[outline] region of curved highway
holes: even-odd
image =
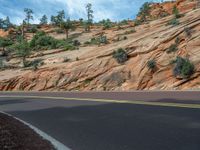
[[[29,123],[43,131],[73,150],[200,150],[200,92],[163,92],[131,92],[119,93],[115,92],[103,93],[78,93],[41,92],[43,93],[31,92],[27,93],[21,92],[13,92],[15,93],[3,92],[0,93],[0,111],[8,113]]]

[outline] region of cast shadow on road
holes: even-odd
[[[150,101],[153,102],[159,102],[170,103],[174,103],[187,104],[200,104],[200,97],[199,100],[188,100],[190,99],[186,100],[174,99],[161,99]]]
[[[28,101],[20,99],[20,100],[15,99],[13,100],[9,100],[11,99],[7,100],[0,100],[0,106],[4,105],[17,104],[24,103],[28,102]]]

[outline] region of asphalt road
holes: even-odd
[[[169,107],[145,105],[126,103],[117,103],[121,100],[126,100],[130,101],[139,100],[148,101],[152,103],[160,102],[171,103],[200,105],[200,92],[147,92],[117,93],[113,92],[107,93],[54,93],[50,92],[36,93],[14,93],[0,93],[0,111],[3,111],[13,115],[35,126],[69,147],[73,150],[200,150],[200,109],[175,107]],[[77,98],[85,98],[86,100],[54,99],[42,98],[42,96]],[[91,100],[92,98],[113,99],[120,100],[117,102],[106,102],[106,100],[96,102]],[[39,97],[25,97],[30,95]],[[5,97],[11,95],[14,97]],[[21,95],[23,97],[18,97],[17,95]]]

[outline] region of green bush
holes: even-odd
[[[126,51],[124,49],[120,48],[118,50],[113,52],[113,58],[115,58],[118,63],[121,64],[125,63],[128,59],[128,55]]]
[[[180,57],[177,57],[176,61],[175,62],[175,66],[173,70],[174,76],[181,76],[183,78],[189,78],[194,72],[195,68],[194,66],[188,59]]]
[[[12,40],[8,38],[4,38],[0,37],[0,49],[1,47],[3,51],[2,52],[2,56],[7,56],[8,54],[8,52],[5,48],[9,47],[14,44]]]
[[[57,39],[56,41],[53,37],[46,35],[46,33],[44,32],[37,32],[35,36],[34,36],[30,42],[30,47],[34,49],[41,49],[39,50],[44,49],[53,49],[57,48]]]
[[[185,30],[184,31],[187,37],[190,38],[192,36],[192,32],[191,28],[187,27],[183,29]]]
[[[172,44],[167,50],[167,52],[168,54],[174,52],[176,52],[178,49],[177,44]]]
[[[30,26],[30,28],[28,30],[29,33],[35,33],[39,30],[38,29],[36,25],[34,25]]]
[[[123,34],[131,34],[136,32],[136,30],[134,29],[127,31]]]
[[[77,47],[81,45],[81,44],[78,40],[74,40],[73,42],[73,46],[76,46]]]
[[[147,63],[148,68],[153,70],[154,69],[156,68],[156,61],[154,60],[149,60]]]
[[[172,12],[173,13],[176,19],[180,18],[184,15],[181,15],[177,7],[175,5]]]
[[[73,45],[69,43],[64,45],[64,50],[76,50],[77,48]]]
[[[27,64],[26,57],[30,55],[31,51],[31,49],[29,43],[26,41],[24,40],[19,43],[16,43],[15,46],[16,51],[17,49],[16,53],[17,55],[18,56],[22,58],[23,67],[27,67]]]
[[[174,18],[168,22],[168,25],[176,26],[180,24],[179,20],[176,18]]]
[[[108,44],[107,36],[104,36],[102,35],[96,38],[93,38],[89,41],[87,41],[83,44],[88,45],[97,45],[104,44]]]
[[[175,44],[177,45],[180,44],[181,40],[178,36],[175,40]]]
[[[109,20],[111,19],[106,19],[108,20],[104,20],[100,23],[103,25],[103,30],[109,29],[113,26],[111,21]]]
[[[128,25],[128,20],[122,20],[122,21],[117,24],[119,25]]]
[[[103,35],[98,38],[100,44],[108,44],[107,36],[103,36]]]
[[[137,19],[134,21],[134,25],[137,26],[141,25],[142,23],[143,22]]]
[[[141,24],[142,23],[147,21],[147,17],[151,16],[150,15],[151,6],[150,8],[151,3],[147,2],[145,2],[140,9],[139,14],[138,12],[137,17],[141,18],[140,19]]]

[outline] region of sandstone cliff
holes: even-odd
[[[195,3],[191,0],[186,1],[180,0],[175,3],[184,13],[183,17],[179,19],[180,24],[174,27],[166,24],[174,17],[172,15],[152,21],[147,24],[140,25],[135,28],[136,32],[126,35],[128,39],[117,42],[111,42],[117,37],[127,31],[133,30],[134,28],[130,26],[120,30],[104,30],[111,43],[103,46],[97,46],[83,47],[76,51],[73,51],[61,53],[69,57],[72,61],[65,63],[61,63],[60,55],[56,54],[51,58],[44,58],[48,61],[53,60],[52,64],[46,63],[48,64],[35,71],[29,70],[13,71],[12,75],[5,77],[6,71],[0,72],[0,90],[34,90],[39,91],[46,90],[65,91],[76,90],[80,91],[95,90],[101,91],[106,90],[120,90],[124,91],[129,90],[177,90],[200,89],[200,9],[193,10]],[[195,73],[190,78],[186,79],[175,78],[172,71],[174,66],[171,62],[176,58],[176,56],[188,57],[195,66]],[[124,64],[118,64],[112,56],[113,51],[119,48],[123,48],[127,50],[129,57],[128,61]],[[174,43],[177,37],[181,38],[178,47],[178,51],[170,54],[166,52],[170,45]],[[147,61],[154,59],[157,63],[157,70],[153,72],[147,67]],[[160,6],[170,13],[174,3],[165,3],[155,7],[160,10]],[[191,29],[192,35],[191,37],[187,37],[185,31],[186,27]],[[92,32],[92,37],[97,34],[102,30],[100,30]],[[79,39],[80,41],[87,37],[83,34]],[[156,14],[157,9],[154,8],[155,12],[151,12]],[[76,57],[80,58],[76,61]]]

